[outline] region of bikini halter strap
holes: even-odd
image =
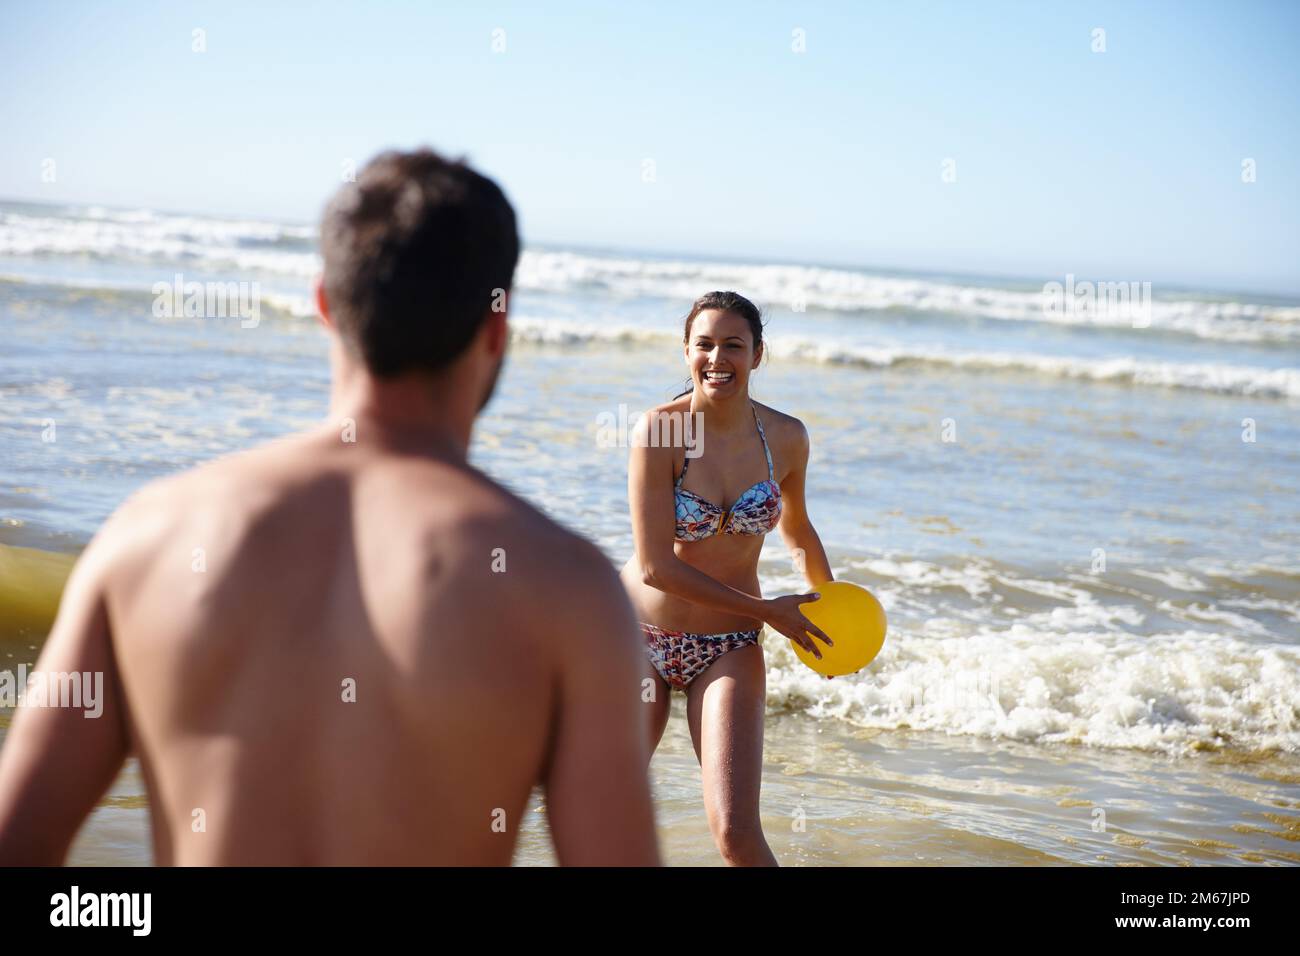
[[[768,480],[772,481],[774,477],[773,461],[762,424],[755,405],[751,401],[751,406],[758,429],[759,434],[762,441],[768,469]]]

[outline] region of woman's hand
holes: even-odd
[[[803,614],[798,606],[817,599],[819,595],[815,593],[798,595],[787,595],[763,601],[763,620],[769,625],[819,659],[823,656],[809,634],[819,638],[828,646],[833,646],[833,641]]]

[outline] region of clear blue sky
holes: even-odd
[[[525,240],[921,269],[1162,281],[1240,289],[1300,291],[1300,3],[1287,2],[710,4],[486,3],[67,3],[0,4],[0,196],[314,221],[347,159],[362,160],[385,146],[427,144],[469,159],[499,180],[519,208]],[[1257,162],[1257,183],[1241,183],[1241,161]],[[806,30],[807,53],[790,51],[794,28]],[[1106,53],[1090,50],[1095,26],[1106,29]],[[40,181],[45,158],[57,161],[57,182]],[[956,160],[957,182],[940,181],[944,159]],[[206,53],[191,52],[194,28],[206,30]],[[506,52],[492,51],[492,29],[505,30]],[[654,160],[658,180],[642,182],[642,160]]]

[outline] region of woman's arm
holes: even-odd
[[[778,528],[787,546],[795,557],[796,569],[803,571],[810,586],[815,588],[833,579],[833,574],[822,543],[807,514],[805,495],[806,474],[810,450],[810,441],[807,429],[798,422],[798,440],[793,449],[791,468],[781,485],[783,509]]]

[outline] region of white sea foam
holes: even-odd
[[[1154,749],[1177,754],[1197,747],[1230,745],[1256,750],[1275,748],[1300,753],[1300,651],[1290,646],[1260,646],[1220,633],[1186,632],[1148,635],[1084,628],[1063,631],[1032,622],[955,635],[940,623],[914,630],[893,627],[882,653],[866,672],[828,681],[798,663],[785,638],[769,634],[764,643],[769,653],[768,696],[771,704],[844,719],[864,727],[909,728],[1047,743],[1076,743],[1094,747]]]
[[[845,311],[917,311],[981,317],[999,320],[1120,328],[1132,327],[1132,320],[1118,311],[1045,310],[1042,288],[1023,289],[993,288],[927,279],[895,277],[856,270],[799,265],[743,264],[646,259],[536,250],[522,257],[518,281],[521,287],[560,292],[598,287],[621,297],[653,296],[690,302],[705,288],[737,288],[754,300],[770,306]],[[1280,306],[1238,302],[1159,298],[1151,304],[1150,327],[1224,342],[1300,341],[1300,306]]]
[[[317,310],[314,302],[309,296],[270,292],[261,292],[261,302],[263,306],[297,318],[314,318],[317,314]]]
[[[1172,618],[1181,622],[1194,623],[1207,623],[1217,625],[1234,634],[1268,638],[1272,633],[1264,625],[1250,617],[1204,603],[1195,603],[1188,605],[1181,605],[1168,601],[1161,601],[1157,607]]]
[[[773,352],[823,363],[881,368],[921,366],[976,372],[1025,372],[1060,378],[1139,386],[1149,386],[1272,398],[1300,398],[1300,368],[1267,368],[1226,364],[1149,361],[1127,356],[1108,359],[1099,359],[1006,352],[956,352],[902,348],[874,348],[816,343],[789,338],[773,339]]]
[[[618,298],[651,297],[687,304],[707,288],[736,288],[761,304],[775,308],[857,312],[913,311],[1016,322],[1034,322],[1124,329],[1132,320],[1116,311],[1045,310],[1043,289],[1022,282],[1011,289],[936,279],[893,276],[862,270],[804,265],[677,260],[530,248],[523,253],[516,277],[518,289],[565,293],[599,292]],[[0,210],[0,255],[56,255],[188,264],[201,269],[247,271],[304,278],[319,272],[315,227],[241,219],[237,220],[164,214],[145,210],[114,211],[94,206],[74,214],[40,215],[25,207],[23,212]],[[1300,307],[1161,294],[1157,286],[1150,316],[1151,329],[1228,342],[1300,342]],[[1141,281],[1141,276],[1092,276],[1080,281]]]
[[[1156,580],[1175,590],[1194,592],[1202,591],[1206,588],[1206,584],[1193,576],[1182,571],[1174,570],[1155,571],[1135,569],[1133,573]]]
[[[1266,598],[1241,598],[1223,599],[1219,603],[1226,607],[1234,607],[1256,611],[1273,611],[1295,623],[1300,625],[1300,602],[1294,601],[1288,601]]]
[[[1112,748],[1143,748],[1179,754],[1193,748],[1222,745],[1300,752],[1300,650],[1286,633],[1276,633],[1223,605],[1254,605],[1240,591],[1204,586],[1190,606],[1178,606],[1142,589],[1142,581],[1176,582],[1189,591],[1194,580],[1175,569],[1116,568],[1094,586],[1040,577],[980,557],[948,564],[897,556],[853,560],[834,570],[838,579],[865,582],[885,607],[890,629],[884,650],[865,672],[828,681],[799,664],[785,638],[767,633],[769,704],[835,717],[866,727],[901,728]],[[803,590],[797,576],[775,561],[764,568],[764,587],[773,593]],[[1180,621],[1174,630],[1158,630],[1152,619]],[[1295,613],[1292,604],[1266,608]],[[1126,585],[1116,592],[1114,578]]]
[[[956,568],[915,560],[897,560],[889,558],[875,558],[849,563],[851,567],[863,570],[877,576],[892,579],[902,586],[929,590],[935,588],[953,587],[963,590],[972,598],[979,598],[987,594],[992,588],[994,576],[990,566],[986,563],[975,560],[960,568]]]
[[[67,218],[10,212],[0,213],[0,255],[27,256],[87,256],[92,258],[179,264],[210,270],[252,271],[307,278],[319,272],[319,257],[303,243],[314,239],[314,228],[248,220],[225,220],[180,216],[167,216],[140,211],[135,213]],[[284,242],[292,248],[274,248]]]

